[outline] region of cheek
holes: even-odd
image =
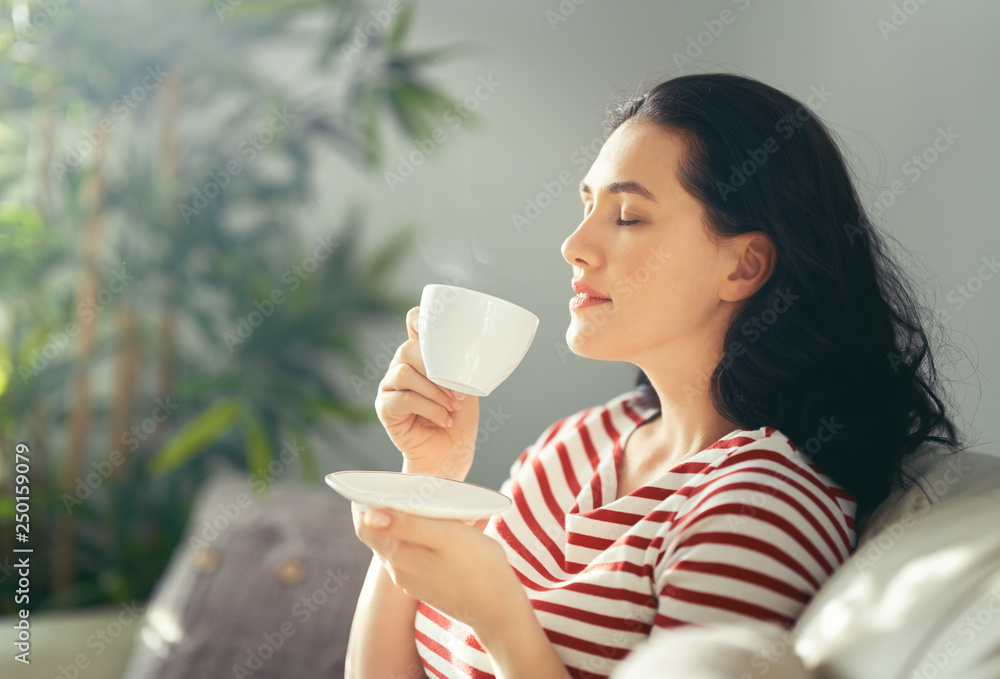
[[[695,262],[689,261],[674,267],[673,262],[662,262],[658,268],[638,269],[631,275],[631,284],[627,289],[627,297],[619,308],[628,319],[627,331],[636,338],[643,337],[648,341],[653,336],[665,339],[700,326],[712,309],[713,289],[711,280],[702,273]]]

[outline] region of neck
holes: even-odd
[[[647,362],[639,366],[647,376],[659,400],[662,415],[646,425],[651,428],[647,433],[651,446],[647,449],[652,457],[678,462],[696,454],[740,426],[717,412],[712,402],[710,391],[710,378],[721,357],[698,348],[687,351],[673,351],[669,358]]]

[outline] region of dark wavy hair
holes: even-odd
[[[704,206],[707,232],[717,241],[752,231],[766,232],[775,245],[777,263],[771,277],[733,316],[724,341],[724,354],[709,380],[713,404],[720,414],[750,430],[770,424],[782,432],[814,463],[855,497],[859,525],[890,492],[893,481],[905,487],[899,464],[925,441],[934,441],[956,452],[963,447],[939,394],[937,374],[921,314],[926,312],[861,203],[842,155],[824,124],[801,102],[752,78],[719,73],[677,76],[611,108],[604,139],[626,121],[648,121],[679,135],[685,146],[678,172],[681,185]],[[637,385],[655,400],[648,378],[640,370]]]

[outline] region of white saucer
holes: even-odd
[[[500,493],[477,485],[426,475],[397,472],[345,471],[328,474],[325,478],[327,484],[345,498],[372,508],[384,507],[426,517],[470,521],[481,519],[503,511],[512,504],[511,499]]]

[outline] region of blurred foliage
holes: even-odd
[[[405,229],[375,247],[362,247],[365,210],[328,186],[321,192],[348,207],[309,240],[296,225],[318,192],[312,181],[318,157],[331,151],[363,170],[380,168],[388,126],[415,140],[428,132],[455,103],[426,81],[426,69],[456,54],[455,46],[415,52],[405,45],[414,4],[367,5],[356,0],[90,0],[85,3],[0,1],[0,510],[2,554],[13,549],[14,445],[29,444],[33,609],[146,599],[181,536],[195,490],[220,465],[242,467],[256,489],[294,470],[315,481],[321,476],[310,442],[335,442],[342,427],[371,419],[371,408],[353,403],[343,377],[363,362],[362,330],[406,310],[389,288],[392,270],[409,249],[412,234]],[[0,613],[13,611],[15,582],[0,562]],[[367,462],[345,445],[336,449],[355,465]]]

